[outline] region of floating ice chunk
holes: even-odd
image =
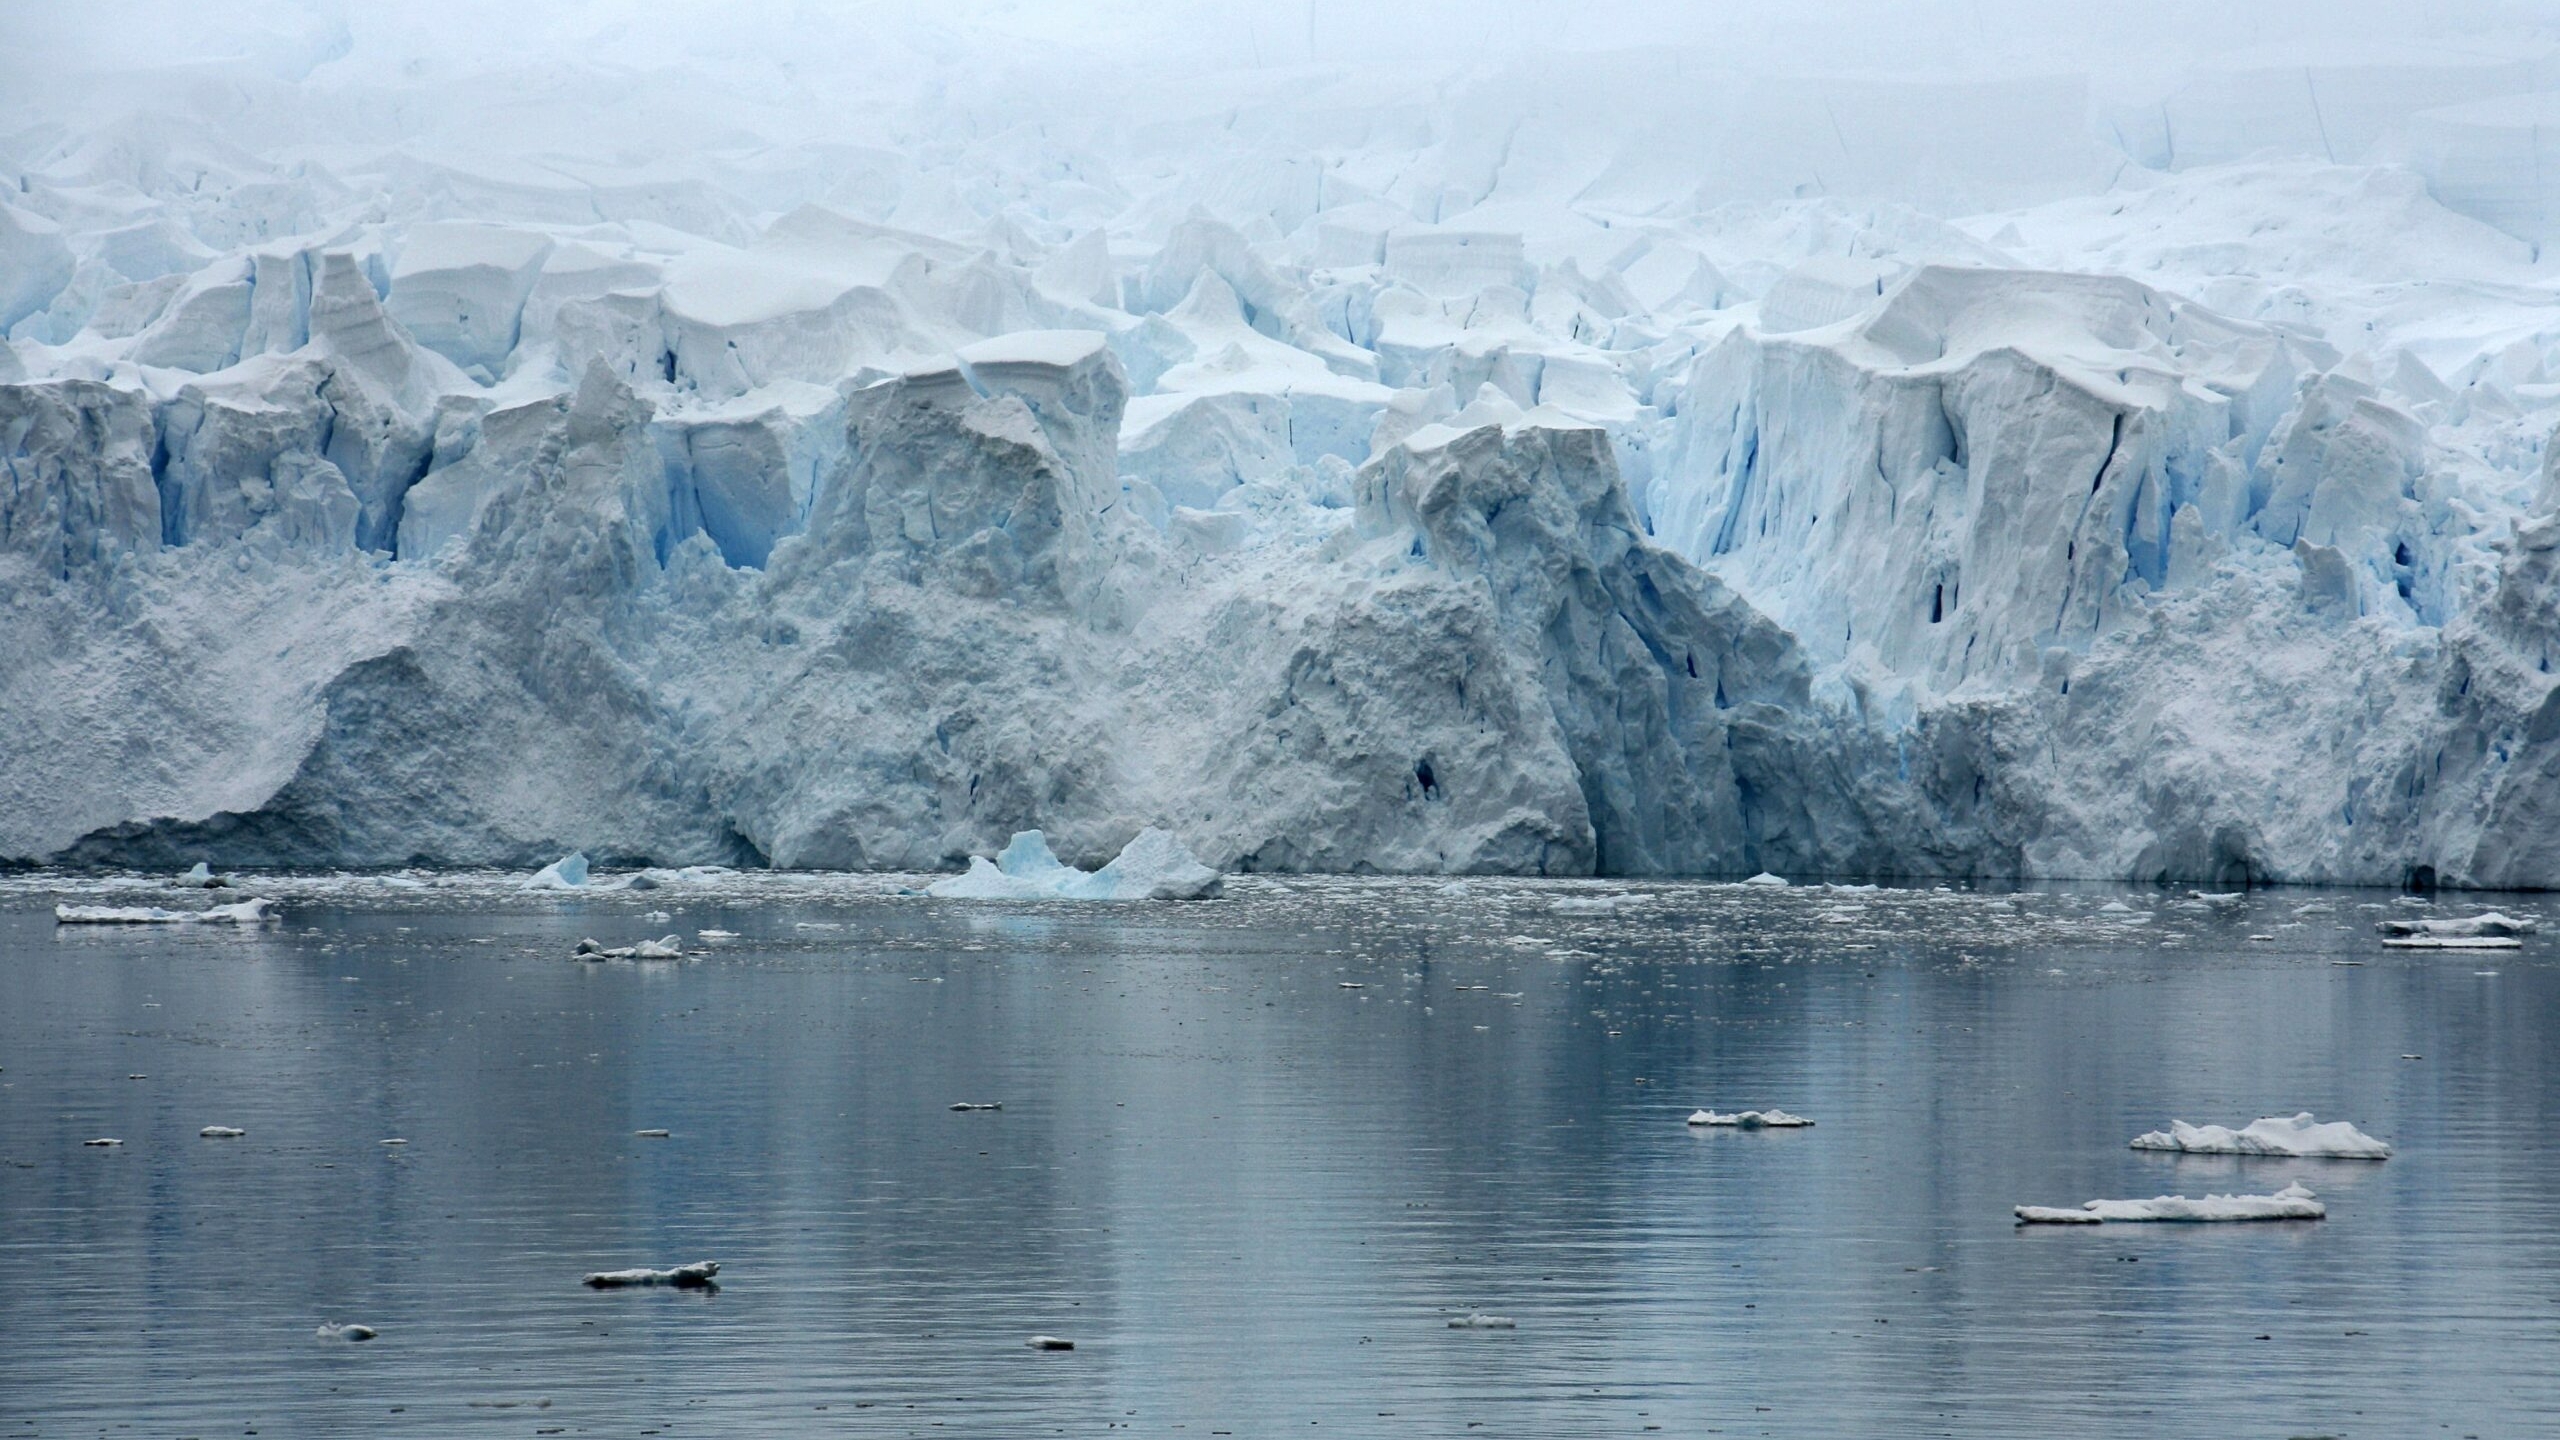
[[[56,913],[57,924],[165,924],[216,923],[249,924],[271,919],[274,901],[266,898],[254,898],[200,911],[177,911],[145,906],[122,907],[57,904]]]
[[[670,1138],[671,1132],[664,1128],[648,1128],[634,1131],[635,1138],[652,1138],[661,1139]]]
[[[2111,901],[2101,907],[2099,913],[2115,915],[2128,915],[2137,913],[2134,908],[2121,901]]]
[[[2168,1130],[2144,1133],[2129,1143],[2133,1149],[2206,1154],[2256,1155],[2295,1158],[2343,1158],[2381,1160],[2389,1158],[2391,1147],[2342,1121],[2318,1123],[2309,1111],[2290,1117],[2266,1117],[2239,1129],[2215,1125],[2195,1126],[2173,1119]]]
[[[208,1125],[199,1130],[200,1138],[239,1138],[246,1135],[245,1129],[220,1125]]]
[[[565,890],[585,887],[588,882],[589,867],[587,859],[582,852],[574,852],[544,867],[523,883],[521,888]]]
[[[1113,860],[1095,872],[1082,872],[1057,860],[1040,830],[1019,831],[994,861],[973,856],[968,873],[929,885],[926,893],[937,898],[978,899],[1150,900],[1207,898],[1221,893],[1224,877],[1202,863],[1171,833],[1151,826],[1134,837]]]
[[[2475,951],[2520,949],[2523,941],[2511,937],[2419,935],[2387,938],[2380,942],[2387,948],[2457,950]]]
[[[1765,871],[1754,875],[1741,883],[1745,885],[1775,888],[1786,888],[1791,883],[1783,877]]]
[[[717,1261],[702,1261],[661,1269],[639,1268],[587,1274],[581,1283],[593,1288],[614,1288],[656,1286],[669,1286],[683,1288],[702,1288],[712,1286],[720,1267]]]
[[[669,934],[656,940],[643,940],[632,948],[632,959],[664,959],[681,958],[683,952],[680,937],[674,934]]]
[[[362,1342],[376,1338],[379,1332],[372,1327],[361,1324],[325,1323],[316,1328],[315,1337],[323,1341]]]
[[[2455,938],[2514,937],[2536,933],[2538,925],[2532,920],[2510,917],[2498,912],[2489,912],[2473,916],[2435,919],[2403,920],[2385,920],[2377,922],[2377,930],[2386,936]]]
[[[2190,890],[2191,899],[2216,907],[2237,907],[2245,904],[2249,898],[2246,892],[2210,892],[2199,890]]]
[[[191,888],[221,888],[228,885],[227,878],[213,874],[206,862],[198,862],[188,872],[172,881],[175,885]]]
[[[954,1112],[999,1111],[1003,1109],[1002,1102],[957,1102],[947,1107]]]
[[[1596,897],[1569,897],[1553,901],[1549,908],[1552,913],[1563,914],[1611,914],[1616,912],[1629,897],[1621,896],[1600,896]]]
[[[1073,1341],[1049,1335],[1033,1335],[1025,1342],[1029,1348],[1046,1351],[1073,1351],[1076,1347]]]
[[[2093,1200],[2076,1209],[2027,1205],[2013,1207],[2019,1223],[2090,1224],[2105,1222],[2201,1222],[2323,1219],[2327,1211],[2311,1190],[2296,1182],[2270,1195],[2208,1195],[2200,1199],[2167,1195],[2147,1200]]]
[[[86,1147],[117,1147],[125,1144],[120,1138],[108,1137],[92,1138],[82,1143]]]
[[[737,932],[718,929],[705,929],[697,932],[697,939],[711,941],[737,939]]]
[[[1477,1312],[1448,1321],[1448,1329],[1496,1329],[1507,1330],[1516,1329],[1516,1323],[1512,1318]]]
[[[1815,1124],[1812,1120],[1773,1108],[1766,1111],[1747,1111],[1721,1114],[1708,1109],[1700,1109],[1689,1116],[1686,1123],[1692,1126],[1710,1126],[1749,1129],[1778,1128],[1810,1128]]]

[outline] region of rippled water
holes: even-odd
[[[2392,896],[2279,890],[2219,908],[2160,891],[1850,893],[1689,885],[1245,881],[1222,903],[1069,909],[923,902],[880,880],[753,876],[643,895],[543,901],[479,876],[412,890],[344,878],[268,879],[287,918],[259,931],[55,929],[48,876],[0,881],[0,1440],[26,1435],[931,1435],[1155,1434],[1989,1436],[2507,1436],[2560,1430],[2560,975],[2548,937],[2501,955],[2385,952],[2371,934]],[[2180,1159],[2125,1148],[2172,1117],[2226,1123],[2304,1109],[2351,1120],[2400,1147],[2387,1164]],[[2011,1205],[2276,1187],[2300,1177],[2332,1205],[2320,1224],[2016,1228]],[[586,1291],[587,1270],[720,1260],[719,1293]],[[570,945],[675,932],[707,953],[680,963],[574,963]],[[1691,1131],[1698,1104],[1809,1113],[1805,1132]],[[314,1339],[325,1320],[379,1327],[362,1346]],[[1448,1328],[1476,1309],[1515,1318],[1516,1331]],[[1614,911],[1557,914],[1554,901],[1616,894]],[[1035,1331],[1073,1339],[1072,1354],[1026,1349]]]

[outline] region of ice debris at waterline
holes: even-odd
[[[2143,1200],[2092,1200],[2077,1208],[2020,1205],[2013,1209],[2019,1223],[2048,1224],[2093,1224],[2105,1222],[2225,1222],[2324,1219],[2327,1210],[2310,1189],[2296,1182],[2270,1195],[2208,1195],[2198,1200],[2176,1195]]]
[[[315,1338],[324,1341],[362,1342],[377,1338],[379,1332],[375,1328],[361,1324],[325,1323],[316,1328]]]
[[[962,1112],[1001,1111],[1004,1107],[1001,1102],[956,1102],[947,1107],[951,1112]]]
[[[1452,1329],[1505,1330],[1517,1329],[1516,1324],[1512,1318],[1478,1312],[1447,1321],[1447,1327]]]
[[[1708,1127],[1728,1127],[1746,1129],[1785,1128],[1811,1128],[1816,1122],[1778,1109],[1724,1113],[1701,1108],[1690,1115],[1686,1122],[1689,1126]]]
[[[2290,1117],[2266,1117],[2238,1129],[2217,1125],[2198,1126],[2172,1119],[2169,1130],[2143,1133],[2130,1142],[2130,1148],[2140,1150],[2297,1158],[2388,1159],[2392,1148],[2343,1121],[2316,1122],[2311,1112],[2303,1112]]]
[[[587,1274],[581,1282],[593,1289],[660,1286],[684,1288],[703,1288],[713,1285],[720,1266],[717,1261],[701,1261],[662,1269],[638,1268]]]
[[[219,1125],[208,1125],[200,1129],[199,1134],[200,1138],[242,1138],[247,1132],[243,1128]]]
[[[1114,859],[1092,873],[1059,862],[1040,830],[1019,831],[994,861],[973,855],[967,873],[930,884],[925,893],[942,899],[1117,901],[1202,899],[1222,893],[1223,876],[1202,863],[1170,832],[1149,826],[1128,842]]]
[[[2523,941],[2512,937],[2494,936],[2464,936],[2419,935],[2386,938],[2381,943],[2385,948],[2414,950],[2493,951],[2522,949]]]
[[[188,888],[225,888],[229,883],[227,877],[214,874],[208,864],[200,861],[184,874],[171,880],[172,885]]]
[[[85,1147],[97,1147],[101,1148],[122,1146],[124,1142],[121,1138],[107,1137],[99,1137],[82,1142]]]
[[[257,898],[197,911],[179,911],[143,906],[129,907],[57,904],[55,911],[56,924],[112,925],[221,923],[246,924],[273,919],[274,900]]]
[[[1047,1335],[1033,1335],[1025,1342],[1029,1348],[1046,1351],[1073,1351],[1076,1347],[1075,1342],[1059,1337]]]

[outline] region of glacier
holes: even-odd
[[[802,7],[744,6],[715,44],[688,5],[607,27],[558,18],[521,52],[421,47],[415,15],[312,1],[178,69],[53,16],[7,62],[0,136],[0,862],[102,866],[705,865],[948,871],[1036,830],[1062,866],[1093,870],[1152,829],[1217,870],[2560,886],[2560,262],[2549,261],[2534,118],[2560,94],[2560,31],[2330,45],[2182,52],[2136,79],[2068,46],[1914,79],[1892,28],[1809,61],[1765,34],[1454,63],[1407,31],[1306,36],[1303,54],[1243,56],[1141,4],[1110,11],[1092,48],[998,6],[899,27]]]

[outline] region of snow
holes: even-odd
[[[2391,1147],[2343,1121],[2318,1123],[2309,1111],[2291,1117],[2264,1117],[2238,1129],[2215,1125],[2197,1126],[2173,1119],[2168,1131],[2146,1132],[2130,1142],[2133,1149],[2191,1153],[2382,1160],[2390,1157]]]
[[[2093,1200],[2076,1209],[2027,1205],[2013,1207],[2019,1223],[2092,1224],[2107,1222],[2231,1222],[2326,1218],[2326,1208],[2311,1191],[2297,1182],[2269,1195],[2208,1195],[2196,1200],[2182,1196],[2162,1196],[2147,1200]]]
[[[1172,833],[1149,826],[1132,839],[1115,858],[1093,873],[1062,864],[1050,849],[1044,834],[1036,830],[1017,832],[997,858],[972,857],[967,874],[932,883],[926,893],[943,899],[1108,901],[1200,899],[1217,895],[1223,883],[1219,873],[1199,863]]]
[[[0,860],[125,867],[535,865],[575,844],[662,885],[687,864],[937,871],[1037,830],[1054,868],[977,865],[940,894],[1155,894],[1208,870],[2132,880],[2230,893],[2269,883],[2560,885],[2560,775],[2540,762],[2560,609],[2560,289],[2550,33],[2476,7],[2368,7],[2319,25],[2157,9],[1948,22],[1945,7],[1607,6],[1537,39],[1440,2],[1282,43],[1237,6],[941,7],[933,17],[675,3],[639,14],[247,0],[167,10],[152,46],[100,7],[66,7],[0,58],[11,188],[0,209],[0,714]],[[587,885],[575,855],[538,887]]]

